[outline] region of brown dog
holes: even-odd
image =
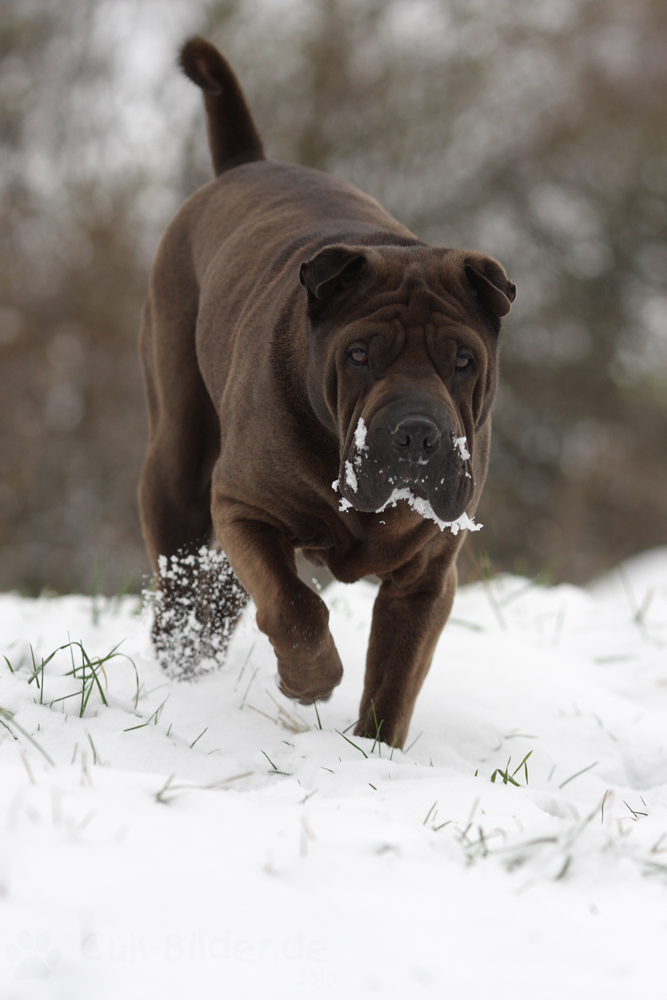
[[[349,184],[313,170],[266,160],[259,136],[234,73],[213,45],[194,38],[181,51],[183,71],[204,90],[215,179],[192,196],[169,226],[155,261],[141,335],[151,433],[139,492],[143,529],[151,560],[173,610],[198,583],[160,580],[159,558],[194,553],[215,534],[236,575],[257,606],[257,624],[274,645],[283,693],[305,704],[328,698],[343,676],[341,663],[328,627],[328,611],[322,600],[296,576],[295,549],[346,583],[374,573],[382,580],[375,605],[357,735],[377,735],[389,744],[402,745],[439,636],[451,610],[456,586],[456,558],[485,480],[490,440],[490,408],[495,391],[500,318],[508,312],[516,290],[497,262],[476,252],[430,247],[416,238],[373,200]],[[239,611],[235,607],[199,609],[213,626]],[[179,623],[178,613],[155,619],[157,643]]]

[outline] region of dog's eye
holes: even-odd
[[[356,365],[367,365],[369,358],[368,353],[365,348],[359,347],[353,347],[348,353],[348,358]]]
[[[456,371],[460,373],[468,371],[472,369],[474,363],[472,355],[465,353],[459,353],[456,358],[455,367]]]

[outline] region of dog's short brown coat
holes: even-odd
[[[296,575],[296,548],[346,583],[374,573],[382,579],[375,605],[357,734],[371,734],[401,746],[439,635],[451,610],[456,584],[456,558],[464,537],[421,516],[401,500],[378,513],[401,467],[416,469],[414,492],[428,499],[441,521],[474,514],[486,473],[490,440],[489,411],[495,389],[500,317],[508,312],[515,289],[498,263],[478,253],[431,247],[418,240],[372,199],[345,182],[320,172],[264,159],[261,141],[232,70],[210,43],[194,38],[182,49],[182,68],[204,91],[216,179],[193,195],[168,227],[153,268],[140,339],[151,430],[139,494],[144,536],[156,573],[159,557],[193,551],[214,534],[257,609],[257,622],[275,648],[282,691],[306,704],[329,696],[342,677],[342,666],[329,630],[327,605]],[[407,412],[406,420],[436,427],[436,458],[428,441],[406,466],[404,441],[393,436]],[[442,476],[419,479],[429,460]],[[465,439],[465,449],[455,449],[454,438]]]

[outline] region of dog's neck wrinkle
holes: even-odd
[[[273,371],[276,383],[285,400],[294,416],[294,426],[308,448],[316,454],[328,457],[330,452],[335,469],[338,462],[338,443],[335,435],[322,424],[313,410],[305,390],[307,375],[308,341],[305,332],[305,304],[303,308],[303,338],[294,338],[294,328],[290,324],[294,316],[294,302],[289,302],[286,306],[278,320],[271,343],[271,352],[273,360]]]
[[[438,527],[402,505],[382,514],[349,511],[348,517],[337,521],[333,528],[334,544],[326,550],[319,553],[321,560],[338,580],[351,583],[370,575],[378,575],[383,578],[403,569],[417,556],[428,538],[438,535]]]

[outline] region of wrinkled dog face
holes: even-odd
[[[472,461],[475,429],[486,420],[495,390],[499,318],[508,312],[515,290],[498,263],[480,254],[417,245],[401,247],[329,246],[301,267],[301,280],[308,296],[310,332],[308,387],[310,402],[320,420],[337,434],[340,444],[339,492],[357,511],[379,511],[397,490],[408,489],[413,497],[427,500],[438,519],[451,523],[464,513],[473,496]]]

